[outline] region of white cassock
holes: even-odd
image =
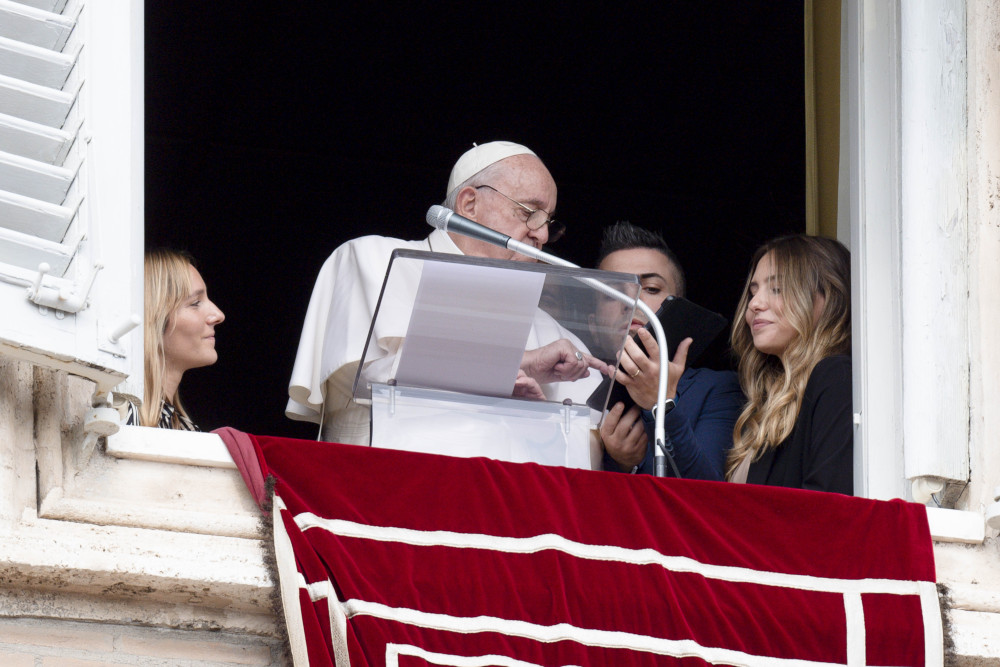
[[[309,303],[290,382],[286,416],[292,419],[323,424],[322,440],[333,442],[368,445],[370,438],[370,407],[353,401],[353,386],[392,252],[398,248],[456,254],[463,254],[446,232],[435,230],[423,241],[408,241],[378,236],[368,236],[354,239],[338,247],[326,261],[320,271]],[[545,312],[539,309],[533,322],[526,349],[535,349],[565,337],[579,350],[588,351],[584,343]],[[575,382],[554,383],[541,386],[548,399],[559,402],[567,398],[582,405],[601,381],[600,373],[592,370],[590,375]],[[384,330],[374,332],[377,340],[393,339],[405,335],[406,323],[387,318],[382,313],[377,324]],[[374,357],[369,349],[368,362]]]

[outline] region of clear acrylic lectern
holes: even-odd
[[[599,469],[601,456],[591,432],[601,414],[586,405],[604,376],[597,370],[573,382],[543,382],[533,386],[527,397],[514,388],[524,354],[565,338],[577,349],[612,364],[619,355],[629,328],[639,287],[636,275],[409,250],[393,251],[354,386],[354,400],[371,406],[371,446],[467,457],[482,456],[502,460]],[[587,280],[595,280],[631,296],[631,303],[609,303]]]

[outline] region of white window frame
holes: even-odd
[[[844,4],[845,47],[842,51],[841,97],[846,113],[842,113],[841,150],[841,182],[838,228],[841,238],[848,229],[852,254],[852,316],[855,440],[855,495],[882,499],[906,497],[903,470],[901,351],[902,315],[897,296],[901,290],[899,241],[900,231],[899,115],[898,22],[898,3],[894,0],[882,2],[849,1]],[[869,23],[884,26],[882,31],[865,29]]]
[[[48,244],[76,251],[64,276],[40,276],[38,271],[0,263],[0,311],[6,315],[0,323],[0,353],[29,362],[86,377],[96,382],[95,394],[103,394],[128,377],[126,390],[141,396],[143,347],[141,326],[116,337],[142,315],[144,222],[144,5],[126,0],[80,3],[70,0],[62,10],[64,14],[80,13],[66,49],[78,51],[78,60],[64,88],[80,92],[63,132],[80,127],[66,160],[70,170],[77,169],[71,192],[80,202],[63,244]],[[61,293],[83,305],[80,309],[43,306],[29,300],[28,289],[56,300]]]
[[[949,27],[961,32],[960,55],[964,56],[965,13],[961,0],[941,0],[930,7],[903,6],[899,0],[847,0],[843,6],[841,165],[838,237],[849,240],[852,253],[853,343],[856,495],[878,499],[901,498],[925,502],[938,481],[957,480],[960,484],[969,478],[969,432],[968,267],[961,264],[967,251],[965,234],[937,233],[935,216],[956,215],[959,231],[967,234],[964,96],[965,71],[922,61],[929,50],[937,58],[955,57],[942,51],[940,17],[957,17]],[[985,526],[982,512],[928,508],[934,539],[975,543],[984,540]],[[929,173],[939,168],[940,155],[957,153],[961,168],[944,175]],[[934,318],[946,317],[959,330],[939,333]],[[962,90],[923,90],[924,85],[947,86],[960,80]],[[927,305],[947,303],[946,314]],[[920,267],[935,267],[937,274],[929,276]]]

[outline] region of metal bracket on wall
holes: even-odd
[[[88,306],[88,298],[98,273],[104,266],[100,264],[95,264],[85,284],[85,289],[81,291],[76,284],[66,287],[50,287],[42,284],[46,275],[51,269],[50,264],[42,262],[38,268],[38,273],[32,286],[27,289],[27,298],[42,308],[50,308],[54,310],[57,318],[61,319],[68,313],[76,313]]]

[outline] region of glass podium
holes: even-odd
[[[371,406],[371,446],[458,456],[482,456],[502,460],[599,469],[601,450],[592,432],[602,413],[587,405],[605,407],[607,399],[600,371],[592,368],[587,377],[561,382],[557,370],[516,384],[525,357],[554,349],[579,351],[585,360],[594,357],[614,366],[629,330],[639,289],[636,275],[398,249],[392,254],[353,389],[355,402]],[[615,301],[602,294],[601,285],[626,295]]]

